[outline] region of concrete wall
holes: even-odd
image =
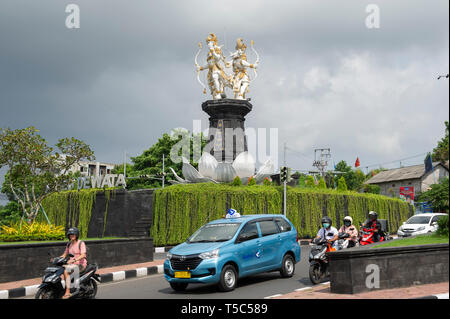
[[[434,245],[427,245],[384,248],[375,248],[361,247],[329,253],[330,263],[330,277],[331,293],[353,294],[378,289],[387,289],[412,286],[416,284],[425,284],[443,282],[449,281],[449,244],[436,244]],[[379,287],[369,287],[366,282],[373,283],[374,266],[379,268]]]
[[[34,243],[30,244],[22,244],[0,245],[0,283],[34,278],[42,276],[46,267],[48,267],[50,258],[62,255],[65,249],[66,243]],[[153,240],[150,238],[135,239],[99,240],[86,241],[88,263],[96,263],[100,268],[153,261]]]

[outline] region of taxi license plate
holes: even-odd
[[[187,271],[182,271],[184,272],[175,272],[175,278],[191,278],[191,273]]]

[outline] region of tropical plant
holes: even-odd
[[[433,149],[432,160],[435,161],[439,161],[444,162],[449,160],[449,122],[445,120],[445,135],[438,143],[437,147]]]
[[[255,181],[254,177],[250,177],[248,180],[248,186],[251,186],[256,185],[256,179]]]

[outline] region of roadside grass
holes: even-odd
[[[434,233],[429,235],[420,235],[412,237],[404,238],[391,241],[371,247],[374,249],[378,248],[391,247],[397,247],[417,245],[440,244],[449,243],[449,236],[444,236],[438,235]]]
[[[68,242],[68,239],[64,239],[66,240],[59,240],[39,241],[27,241],[7,242],[1,242],[0,240],[0,245],[12,245],[21,244],[40,243],[55,243]],[[122,239],[126,239],[126,237],[104,237],[102,238],[81,238],[82,241],[103,240],[107,240]]]

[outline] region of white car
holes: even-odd
[[[398,237],[406,237],[435,232],[438,228],[437,221],[447,214],[437,213],[425,213],[423,214],[419,214],[411,217],[398,229],[397,233]]]

